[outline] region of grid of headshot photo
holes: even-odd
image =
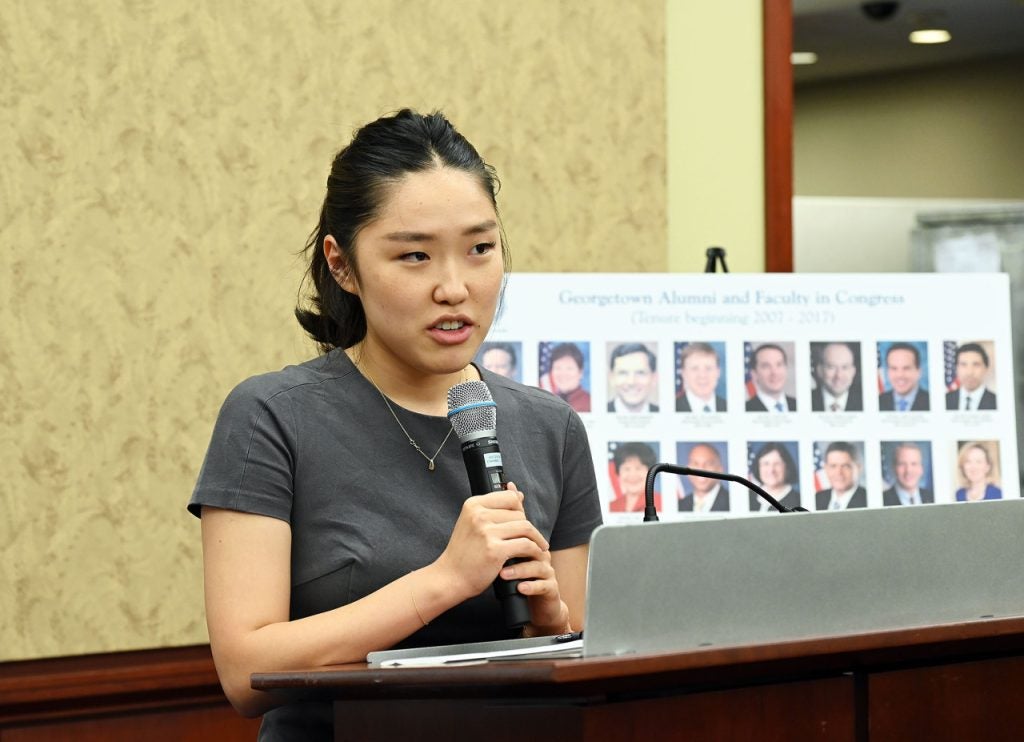
[[[590,444],[596,482],[607,523],[642,521],[646,475],[656,462],[688,468],[699,473],[683,476],[662,472],[654,481],[653,503],[661,520],[778,515],[776,506],[828,513],[866,508],[907,508],[1021,497],[1008,280],[1006,274],[568,274],[520,273],[510,278],[497,319],[474,361],[487,378],[505,377],[559,397],[578,414]],[[722,476],[742,477],[768,493],[767,499]],[[950,296],[970,294],[979,300],[965,304],[948,301]]]
[[[642,518],[647,471],[658,461],[711,473],[741,475],[761,487],[784,508],[829,511],[999,499],[1020,493],[1004,491],[1003,451],[1006,419],[998,417],[1000,390],[996,364],[1000,348],[992,338],[880,338],[846,337],[811,339],[663,338],[652,335],[641,339],[565,338],[538,340],[525,337],[486,342],[475,359],[482,369],[544,390],[559,397],[579,413],[587,429],[608,522]],[[661,519],[778,513],[776,507],[741,484],[709,477],[661,474],[656,481],[654,503]]]

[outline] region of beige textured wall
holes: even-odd
[[[304,2],[40,2],[16,0],[0,5],[0,456],[0,660],[205,642],[198,522],[184,511],[220,401],[240,378],[312,355],[291,316],[300,268],[295,256],[313,225],[330,158],[356,125],[399,107],[443,108],[501,172],[502,206],[516,270],[665,271],[665,0],[562,2],[469,0]]]
[[[795,193],[802,196],[829,196],[1024,199],[1024,133],[1024,56],[1017,56],[802,87],[796,91],[794,129]]]
[[[706,247],[719,244],[727,249],[727,264],[733,272],[758,272],[764,270],[764,169],[762,0],[729,0],[725,2],[695,2],[691,0],[667,0],[667,30],[666,37],[668,153],[667,186],[669,271],[698,272],[704,270]]]

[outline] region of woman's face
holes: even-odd
[[[984,451],[976,447],[972,447],[966,453],[964,457],[962,468],[966,480],[971,484],[979,484],[986,481],[990,472],[991,468],[986,455]]]
[[[776,488],[785,485],[786,471],[785,463],[779,453],[773,450],[761,457],[758,467],[758,477],[765,488]]]
[[[620,490],[624,496],[635,496],[644,493],[648,468],[638,457],[632,456],[625,459],[620,465],[618,471]]]
[[[492,323],[503,277],[503,264],[496,212],[487,194],[474,176],[459,170],[442,168],[407,174],[387,195],[377,218],[359,232],[354,245],[359,277],[349,270],[338,279],[342,287],[360,297],[366,316],[367,330],[363,354],[393,373],[417,375],[456,373],[470,362]],[[328,242],[328,261],[335,268],[340,252]]]
[[[556,390],[561,393],[567,394],[579,388],[583,375],[582,370],[571,356],[563,356],[554,361],[551,366],[551,376]]]

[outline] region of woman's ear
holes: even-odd
[[[358,285],[351,267],[342,250],[331,234],[324,237],[323,250],[330,272],[340,287],[346,291],[359,296]]]

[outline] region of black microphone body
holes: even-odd
[[[498,441],[494,435],[489,435],[490,431],[486,431],[481,437],[464,441],[462,445],[463,458],[470,481],[471,492],[475,495],[504,490],[507,484],[504,474]]]
[[[449,416],[460,439],[462,452],[473,495],[481,495],[506,489],[507,481],[504,474],[502,459],[494,425],[494,404],[484,382],[464,382],[449,390]],[[510,629],[521,628],[530,622],[531,618],[527,597],[517,591],[519,580],[507,580],[496,576],[493,585],[494,592],[502,606],[506,627]],[[467,401],[465,395],[467,387],[472,395],[469,399],[482,399],[478,402]],[[507,560],[505,566],[526,560],[519,558]],[[481,411],[481,407],[484,417],[476,417]],[[459,414],[466,414],[465,418],[459,419]],[[457,393],[454,403],[452,393]]]

